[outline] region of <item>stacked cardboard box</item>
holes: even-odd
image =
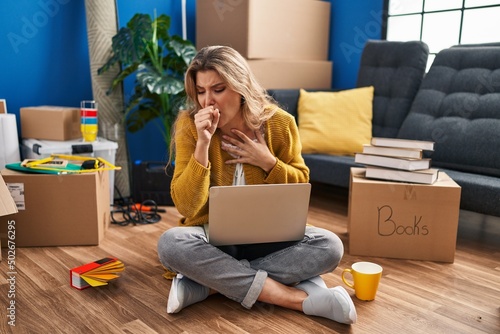
[[[210,45],[224,45],[231,46],[242,54],[247,60],[258,81],[267,89],[327,89],[331,88],[332,63],[328,59],[330,20],[330,2],[314,0],[241,0],[237,1],[227,0],[197,0],[197,28],[196,32],[198,49]]]
[[[81,119],[80,108],[76,107],[46,106],[36,106],[32,107],[20,107],[21,133],[22,137],[21,152],[22,159],[41,159],[49,157],[52,154],[79,155],[102,158],[114,165],[116,152],[118,148],[117,143],[101,138],[97,138],[92,142],[83,141],[81,129]],[[114,171],[110,171],[110,200],[112,205],[114,198]]]
[[[48,106],[36,106],[34,107],[24,107],[20,109],[21,133],[23,138],[33,138],[45,140],[63,141],[75,139],[80,139],[82,136],[80,129],[80,109],[72,107]]]
[[[15,204],[18,213],[9,212],[0,222],[0,239],[5,246],[10,235],[15,236],[15,245],[21,247],[56,246],[98,245],[103,238],[110,221],[110,204],[113,200],[114,182],[110,180],[114,172],[102,171],[90,173],[72,174],[62,173],[58,174],[26,173],[3,168],[0,173]],[[74,155],[103,158],[114,165],[117,143],[100,139],[93,142],[82,142],[80,127],[80,110],[76,108],[49,106],[21,107],[22,159],[40,160],[49,157],[53,154]]]

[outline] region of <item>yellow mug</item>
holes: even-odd
[[[343,270],[342,277],[343,282],[349,287],[354,289],[356,297],[361,300],[368,301],[374,300],[382,274],[383,268],[377,264],[369,262],[356,262],[349,268]],[[347,272],[351,274],[353,283],[347,282],[346,276]]]

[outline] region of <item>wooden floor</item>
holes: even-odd
[[[247,333],[500,333],[500,219],[494,218],[482,219],[466,212],[461,215],[455,262],[451,264],[393,259],[350,256],[348,252],[347,217],[347,197],[344,191],[320,185],[313,185],[313,195],[311,200],[310,223],[330,229],[340,236],[346,247],[346,253],[338,268],[323,277],[328,286],[342,285],[340,273],[355,261],[364,260],[377,262],[385,268],[376,301],[362,302],[353,297],[358,313],[358,323],[349,327],[323,318],[306,316],[301,313],[265,304],[256,304],[251,311],[220,295],[215,295],[174,315],[166,314],[167,298],[171,282],[162,277],[163,270],[157,259],[156,242],[163,231],[176,224],[178,215],[174,208],[168,208],[160,223],[140,226],[111,226],[99,247],[16,248],[15,286],[9,279],[5,248],[0,266],[0,302],[1,308],[0,333]],[[122,276],[107,286],[79,291],[69,286],[69,269],[108,256],[116,256],[125,263],[126,269]],[[8,324],[10,313],[15,314],[15,327]],[[12,313],[6,308],[15,300],[15,309]]]

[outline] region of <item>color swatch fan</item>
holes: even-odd
[[[105,285],[107,285],[109,281],[119,277],[119,273],[123,271],[125,268],[123,263],[117,259],[112,257],[109,257],[96,261],[74,268],[70,270],[70,285],[80,290],[90,287],[95,287]]]

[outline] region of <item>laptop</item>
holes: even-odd
[[[304,236],[309,206],[311,183],[295,183],[293,184],[270,184],[250,185],[214,186],[210,188],[209,201],[209,223],[205,229],[209,243],[216,246],[281,242],[302,240]]]

